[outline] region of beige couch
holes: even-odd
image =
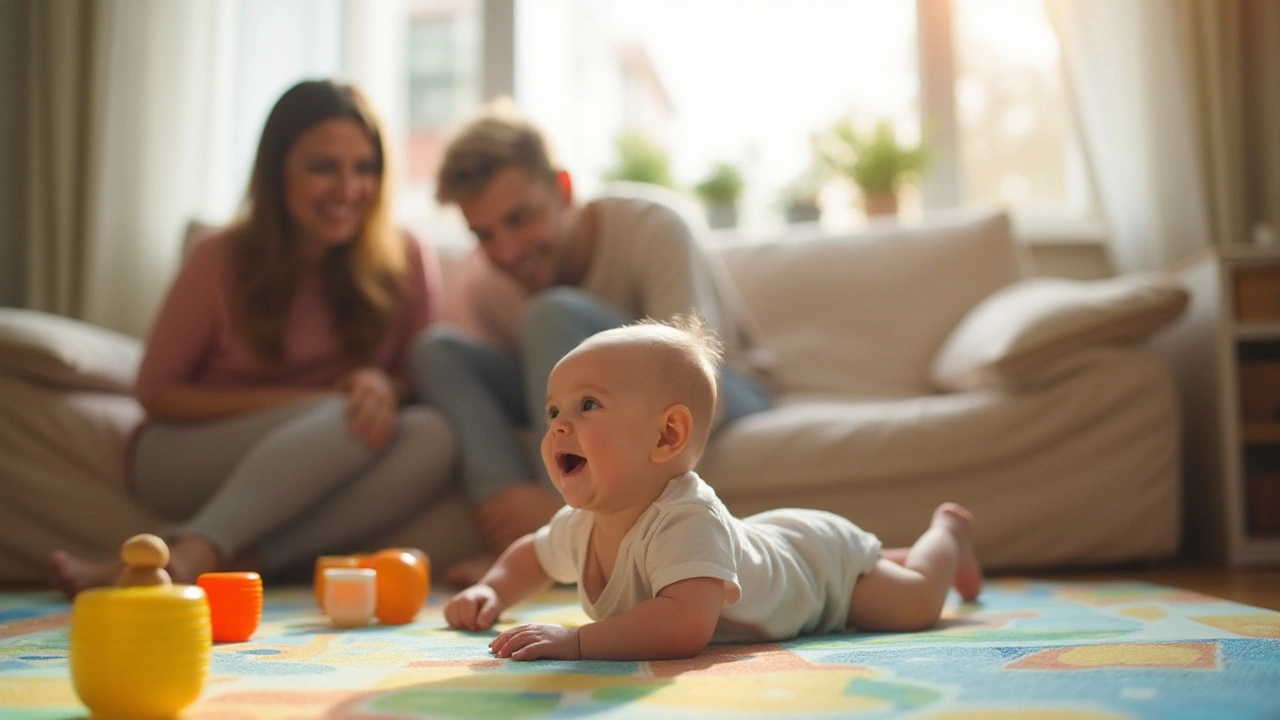
[[[719,434],[700,467],[733,511],[741,515],[779,506],[813,506],[846,515],[892,545],[909,543],[925,528],[933,507],[948,498],[968,505],[977,517],[977,553],[994,570],[1111,563],[1166,558],[1177,551],[1181,514],[1176,394],[1168,367],[1138,344],[1183,312],[1187,293],[1167,276],[1137,275],[1089,283],[1029,278],[1004,214],[947,217],[916,228],[885,227],[853,236],[816,235],[748,244],[717,243],[774,359],[777,408],[740,421]],[[92,556],[111,554],[123,538],[165,524],[128,497],[121,469],[122,442],[142,411],[127,393],[141,352],[138,341],[69,320],[27,311],[0,310],[0,584],[41,582],[45,556],[56,546]],[[408,524],[368,541],[368,546],[422,546],[440,567],[478,548],[466,503],[456,490]]]

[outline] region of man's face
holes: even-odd
[[[528,292],[535,293],[557,284],[561,265],[568,245],[570,219],[567,193],[551,182],[534,180],[523,168],[512,166],[499,171],[478,195],[459,203],[459,208],[482,248],[493,264],[513,277]]]

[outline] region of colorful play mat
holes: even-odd
[[[446,629],[440,614],[443,592],[438,590],[411,625],[340,630],[325,622],[308,589],[268,589],[263,623],[250,642],[214,645],[210,676],[198,701],[182,715],[188,720],[280,718],[449,719],[601,718],[931,718],[1280,718],[1280,614],[1199,594],[1143,583],[1074,584],[1005,579],[989,582],[979,603],[960,605],[954,595],[939,626],[925,633],[824,635],[775,644],[714,646],[691,660],[659,662],[519,662],[494,659],[485,646],[494,633],[465,633]],[[88,717],[72,686],[68,661],[69,605],[50,593],[0,593],[0,718],[26,720]],[[519,622],[585,623],[572,590],[558,589],[513,609],[500,627]]]

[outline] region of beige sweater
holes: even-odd
[[[757,344],[744,303],[717,255],[700,245],[678,214],[665,206],[645,200],[626,198],[603,198],[598,201],[598,241],[581,289],[611,304],[637,320],[643,318],[668,319],[680,313],[697,312],[725,345],[726,366],[763,382],[768,363]],[[455,267],[456,277],[446,279],[447,296],[443,319],[498,347],[515,348],[519,342],[519,333],[528,298],[514,282],[490,264],[478,248]]]

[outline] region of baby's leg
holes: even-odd
[[[857,581],[850,603],[849,624],[860,629],[897,632],[922,630],[933,626],[940,615],[947,593],[953,582],[966,600],[976,597],[981,588],[981,571],[972,549],[972,517],[963,507],[946,502],[935,511],[930,527],[911,548],[903,566],[882,558],[872,572]]]

